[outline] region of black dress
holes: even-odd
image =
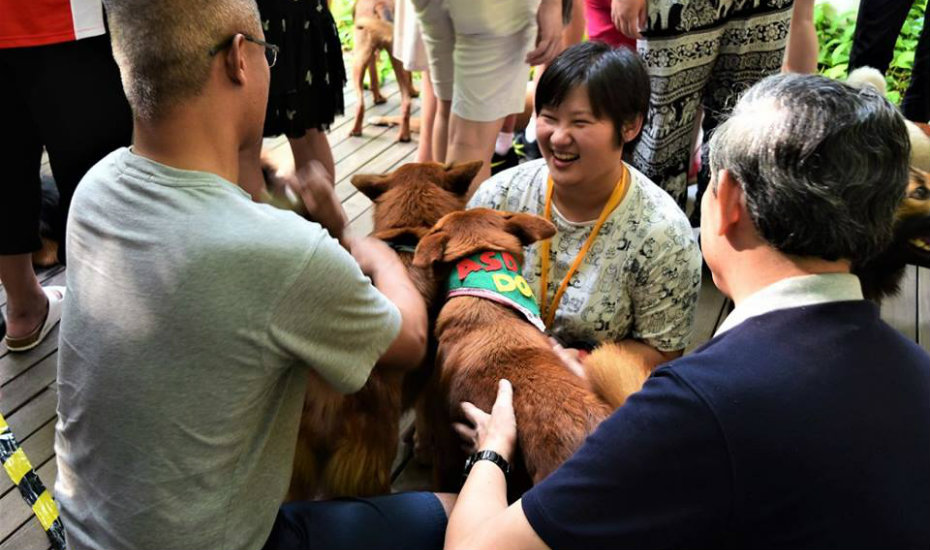
[[[302,137],[308,129],[327,130],[337,116],[344,113],[343,87],[347,81],[337,28],[325,0],[257,0],[266,40],[280,47],[277,63],[271,70],[270,90],[265,122],[264,135],[269,137],[284,134],[292,138]]]

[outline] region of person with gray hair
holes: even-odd
[[[347,251],[320,226],[289,212],[255,203],[238,184],[240,153],[261,141],[269,82],[278,47],[265,41],[254,0],[112,0],[106,4],[114,51],[134,119],[133,147],[114,150],[87,173],[76,194],[68,231],[67,297],[61,322],[56,437],[58,476],[55,488],[69,548],[271,548],[311,546],[365,548],[441,545],[448,501],[429,493],[412,493],[355,501],[281,503],[286,496],[307,384],[325,384],[344,394],[361,389],[373,367],[396,370],[419,364],[425,354],[427,319],[424,303],[395,252],[376,239],[347,240]],[[329,224],[329,232],[341,234],[343,217],[324,211],[339,205],[313,194],[331,188],[331,182],[306,182],[313,174],[298,180],[297,190],[313,218]]]
[[[506,506],[506,473],[490,460],[474,462],[449,521],[445,547],[481,549],[664,547],[923,548],[930,546],[930,415],[930,356],[881,320],[876,304],[863,300],[858,279],[849,272],[852,264],[878,252],[890,239],[894,211],[907,185],[908,141],[902,117],[884,97],[818,76],[780,75],[762,80],[744,95],[710,141],[712,184],[702,201],[702,248],[716,285],[737,305],[710,341],[689,355],[659,367],[640,390],[601,425],[570,460],[513,504]],[[467,444],[512,460],[517,431],[509,383],[503,380],[491,415],[464,403],[463,409],[473,425],[458,427]],[[585,372],[581,365],[571,364],[573,372]]]

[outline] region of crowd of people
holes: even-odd
[[[429,324],[425,305],[393,249],[374,238],[351,238],[332,184],[337,171],[325,132],[342,110],[345,73],[336,25],[324,0],[47,0],[0,5],[0,66],[10,79],[0,89],[4,128],[3,165],[13,170],[0,189],[0,277],[7,295],[5,346],[13,353],[33,349],[60,323],[55,494],[70,548],[584,548],[708,546],[925,547],[930,543],[930,356],[883,321],[850,270],[887,247],[909,176],[910,143],[901,111],[878,93],[817,76],[812,0],[537,0],[396,0],[395,52],[408,69],[424,70],[424,117],[417,161],[485,161],[472,183],[468,207],[537,214],[556,225],[556,236],[527,248],[523,275],[542,302],[541,315],[568,370],[585,377],[578,356],[609,341],[634,354],[654,371],[644,386],[597,429],[569,461],[515,502],[508,502],[506,465],[518,452],[511,384],[503,379],[492,412],[464,404],[463,444],[477,452],[459,495],[413,492],[362,499],[281,503],[287,488],[307,384],[326,384],[345,394],[361,389],[373,368],[402,369],[426,356]],[[30,262],[39,244],[39,161],[46,150],[63,205],[56,227],[67,286],[41,287]],[[735,308],[710,341],[688,355],[704,265]],[[863,0],[852,58],[870,64],[867,52],[886,47],[899,13],[880,18],[882,0]],[[925,25],[903,114],[926,122],[929,117],[927,30]],[[540,157],[491,174],[492,160],[512,156],[514,115],[523,113],[533,65],[532,117],[517,146],[538,148]],[[262,148],[262,137],[285,134],[294,166],[278,166]],[[289,186],[306,218],[275,201]],[[684,211],[689,183],[700,187],[691,220]]]

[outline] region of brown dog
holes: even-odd
[[[428,353],[423,365],[413,365],[408,373],[382,371],[376,368],[365,385],[358,393],[348,396],[339,395],[318,378],[309,384],[298,440],[288,500],[343,496],[365,496],[389,493],[391,466],[397,451],[400,413],[411,406],[428,378],[432,355]],[[431,270],[411,268],[413,250],[420,238],[445,214],[465,207],[464,195],[475,174],[480,170],[481,162],[442,166],[435,163],[408,164],[387,175],[355,175],[351,182],[374,202],[375,236],[394,246],[408,270],[412,280],[432,311],[436,306],[436,283]]]
[[[514,388],[514,408],[519,429],[519,444],[525,473],[533,483],[540,481],[574,453],[586,437],[613,409],[587,387],[583,380],[564,367],[542,331],[514,308],[480,292],[480,296],[471,294],[449,296],[439,315],[436,326],[438,349],[434,379],[436,392],[427,391],[425,395],[437,397],[433,405],[434,467],[438,489],[455,491],[461,484],[461,475],[465,457],[450,426],[452,420],[461,418],[460,403],[468,400],[484,410],[490,410],[500,378],[510,379]],[[434,266],[438,277],[447,277],[454,287],[456,280],[467,282],[473,273],[490,278],[499,289],[517,288],[525,296],[529,290],[520,274],[524,246],[553,235],[556,228],[543,218],[528,214],[514,214],[485,209],[475,209],[446,215],[419,243],[413,265],[423,267]]]
[[[382,49],[387,52],[401,92],[401,119],[397,140],[403,142],[408,142],[411,138],[410,123],[411,101],[414,95],[411,75],[392,54],[393,36],[393,0],[358,0],[353,8],[354,30],[354,44],[352,76],[352,82],[358,97],[354,125],[349,135],[361,137],[364,120],[365,105],[363,87],[364,74],[367,68],[374,66],[378,54]],[[371,71],[371,86],[375,104],[386,102],[380,93],[376,71]]]
[[[866,298],[880,303],[884,298],[898,294],[907,264],[930,268],[930,174],[912,165],[909,183],[905,196],[896,213],[894,239],[888,248],[876,257],[861,265],[853,266],[853,271],[860,279],[863,293]]]

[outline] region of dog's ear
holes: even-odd
[[[431,232],[421,239],[416,249],[413,260],[413,266],[422,268],[429,267],[433,264],[442,260],[445,253],[445,248],[449,238],[447,234],[441,231]]]
[[[443,188],[459,196],[464,196],[467,192],[474,178],[483,166],[483,161],[474,161],[454,164],[450,163],[445,165],[445,177],[441,184]]]
[[[402,228],[397,228],[387,229],[373,233],[371,236],[382,240],[387,240],[396,239],[407,235],[411,241],[418,241],[424,237],[430,230],[422,227],[404,227]]]
[[[356,188],[372,201],[376,199],[390,188],[392,180],[389,176],[370,174],[359,174],[353,176],[350,181]]]
[[[519,238],[522,244],[526,246],[541,240],[547,239],[555,235],[556,229],[552,223],[541,217],[536,215],[523,213],[501,213],[507,222],[506,227],[507,231]]]

